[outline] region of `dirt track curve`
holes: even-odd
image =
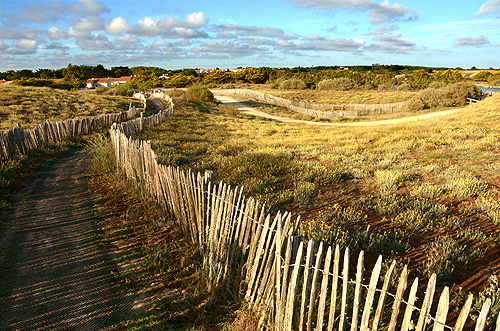
[[[0,240],[0,330],[120,330],[119,324],[130,314],[132,303],[125,293],[121,293],[112,276],[113,264],[104,247],[99,242],[99,234],[89,198],[86,172],[90,161],[82,150],[71,150],[41,165],[36,171],[34,177],[27,181],[11,198],[11,206],[0,218],[1,235]]]
[[[235,107],[242,112],[250,115],[272,119],[282,122],[293,123],[299,123],[312,125],[329,126],[378,126],[396,124],[404,123],[428,119],[448,115],[464,109],[460,108],[436,112],[415,116],[405,117],[401,118],[366,122],[329,123],[300,120],[277,116],[266,113],[249,106],[244,102],[239,101],[230,97],[226,96],[215,95],[216,99],[226,105]]]

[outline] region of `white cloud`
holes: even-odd
[[[412,8],[404,6],[398,3],[392,4],[387,0],[383,1],[382,3],[378,3],[372,0],[287,0],[293,2],[300,6],[309,7],[316,7],[322,9],[336,9],[340,8],[345,9],[351,9],[359,11],[369,11],[368,23],[369,22],[373,24],[378,24],[395,21],[405,21],[416,20],[417,16],[415,12]]]
[[[417,17],[413,9],[405,7],[398,3],[394,4],[390,4],[388,0],[384,1],[373,8],[369,15],[368,21],[373,24],[381,24],[387,22],[398,21],[396,20],[409,21],[416,20]]]
[[[181,21],[180,20],[179,25],[184,27],[197,28],[201,27],[207,24],[208,20],[203,12],[195,12],[197,13],[192,13],[187,15],[185,21]]]
[[[489,0],[485,2],[475,14],[475,16],[480,16],[490,14],[497,12],[500,12],[500,0]]]
[[[90,38],[82,39],[78,40],[77,43],[82,49],[89,50],[111,50],[114,48],[112,43],[110,43],[106,35],[100,34],[95,34],[90,36]]]
[[[454,43],[454,47],[482,47],[488,45],[490,42],[488,38],[483,35],[481,36],[476,37],[468,36],[464,36],[456,38]]]
[[[58,27],[52,27],[48,29],[46,33],[49,39],[53,40],[64,39],[68,37],[68,33],[59,29]]]
[[[401,34],[396,34],[392,35],[380,35],[373,38],[376,43],[372,43],[371,45],[366,47],[365,49],[371,51],[378,51],[388,53],[405,53],[417,50],[416,44],[412,41],[406,38],[402,38]]]
[[[104,3],[100,1],[86,0],[78,0],[78,2],[74,3],[68,5],[70,12],[74,14],[86,16],[89,15],[94,15],[98,14],[109,13],[110,11],[104,4]]]
[[[365,39],[340,38],[332,39],[329,37],[322,37],[315,35],[311,35],[306,38],[306,41],[302,41],[294,42],[282,40],[276,42],[276,47],[286,50],[297,51],[325,51],[348,52],[358,52],[365,44]]]
[[[119,36],[114,39],[114,43],[121,44],[133,44],[139,42],[139,40],[137,37],[127,34],[128,35],[120,36]]]
[[[123,20],[113,20],[108,26],[108,31],[112,31],[116,33],[123,29],[128,32],[137,36],[150,37],[160,36],[166,38],[208,38],[208,34],[204,31],[197,29],[208,23],[208,21],[203,13],[199,12],[199,13],[188,14],[185,20],[177,20],[172,17],[165,17],[157,19],[147,17],[138,20],[137,24],[127,28],[127,23]]]
[[[0,50],[3,51],[7,49],[8,48],[7,45],[6,46],[2,40],[0,40]]]
[[[82,31],[94,31],[104,29],[104,24],[99,16],[88,16],[86,17],[80,18],[76,20],[74,24],[72,26],[76,29]]]
[[[111,34],[116,35],[126,32],[130,30],[130,26],[129,25],[125,19],[121,17],[117,17],[113,19],[106,25],[106,31]]]
[[[33,50],[37,48],[38,46],[38,44],[36,40],[23,39],[13,42],[13,45],[19,49],[28,50]]]
[[[99,15],[111,12],[101,1],[85,0],[80,0],[69,3],[59,0],[43,2],[26,4],[22,9],[20,17],[23,19],[39,23],[57,22],[66,19],[68,15],[76,17],[82,17]]]

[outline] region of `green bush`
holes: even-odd
[[[214,105],[216,102],[215,98],[211,91],[206,88],[206,87],[199,86],[196,86],[188,88],[186,96],[189,101],[197,103],[202,105],[209,106]]]
[[[307,87],[306,83],[302,80],[298,79],[289,79],[279,83],[279,88],[282,89],[295,89],[299,90],[306,89]]]
[[[345,91],[354,89],[357,87],[357,83],[352,79],[345,77],[340,77],[340,78],[321,80],[317,85],[317,89],[320,90],[328,90]]]

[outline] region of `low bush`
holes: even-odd
[[[470,177],[454,178],[451,179],[446,183],[445,188],[447,193],[450,197],[459,198],[470,198],[478,195],[484,192],[488,185],[484,182],[475,177],[469,176]]]
[[[430,87],[421,91],[408,102],[408,109],[415,111],[426,109],[435,108],[457,106],[461,106],[467,104],[467,98],[475,98],[482,93],[475,85],[464,82],[460,82],[448,85],[444,87],[436,88],[443,85],[439,82],[433,82]]]
[[[466,247],[458,243],[458,241],[449,236],[444,236],[427,245],[426,249],[427,257],[427,261],[424,267],[424,274],[430,277],[434,273],[436,274],[438,281],[443,282],[448,280],[451,278],[454,268],[453,262],[456,261],[466,264],[470,262],[469,252]]]
[[[393,191],[399,189],[403,183],[405,178],[399,171],[393,170],[377,170],[374,174],[374,179],[377,186],[381,189],[385,191]]]
[[[500,79],[495,79],[497,80],[493,80],[489,82],[489,85],[495,87],[500,87]]]
[[[332,79],[328,79],[320,81],[317,85],[317,89],[320,90],[325,90],[346,91],[351,90],[356,88],[357,87],[357,83],[353,80],[349,78],[345,77],[341,77],[341,78]]]
[[[307,87],[306,83],[302,80],[298,79],[289,79],[279,83],[279,88],[282,89],[295,89],[299,90],[306,89]]]
[[[189,101],[197,103],[203,105],[207,106],[211,106],[215,104],[216,102],[215,98],[211,91],[208,88],[200,86],[196,86],[188,88],[187,93],[187,97]]]

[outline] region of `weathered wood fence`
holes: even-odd
[[[224,90],[212,90],[213,94],[226,95],[238,95],[246,97],[270,104],[286,108],[299,113],[322,119],[334,119],[338,117],[355,117],[386,113],[391,113],[400,111],[406,107],[406,102],[383,104],[345,104],[341,105],[325,104],[311,104],[282,98],[263,93],[245,89],[228,89]]]
[[[67,140],[75,136],[85,134],[111,126],[113,123],[125,121],[136,116],[146,108],[138,108],[131,106],[128,111],[97,116],[74,119],[70,119],[59,122],[44,122],[31,129],[22,129],[19,125],[6,131],[0,132],[0,163],[6,162],[13,159],[19,155],[27,155],[30,151],[40,150],[61,141]]]
[[[419,279],[409,280],[407,266],[397,273],[394,261],[386,271],[382,267],[382,257],[378,258],[373,269],[365,272],[364,267],[364,252],[359,252],[356,268],[352,268],[351,254],[348,249],[342,252],[338,247],[327,247],[322,243],[310,242],[297,235],[300,218],[293,220],[290,213],[267,214],[265,206],[258,200],[245,197],[242,189],[222,183],[213,184],[211,172],[197,173],[159,164],[150,143],[134,139],[130,134],[139,132],[137,121],[146,120],[136,119],[129,129],[127,123],[113,126],[110,133],[119,167],[131,179],[137,182],[139,187],[151,195],[174,221],[185,236],[200,247],[203,258],[203,265],[211,287],[223,286],[248,303],[259,316],[261,328],[270,328],[278,330],[415,330],[419,331],[426,330],[473,330],[480,331],[495,327],[486,325],[492,303],[491,298],[487,298],[479,312],[472,312],[473,296],[469,296],[453,320],[449,320],[450,295],[448,286],[443,289],[436,301],[436,275],[430,278],[424,292],[419,293]],[[153,115],[164,121],[173,109],[173,105],[165,115]],[[496,319],[496,330],[500,330],[500,315]]]

